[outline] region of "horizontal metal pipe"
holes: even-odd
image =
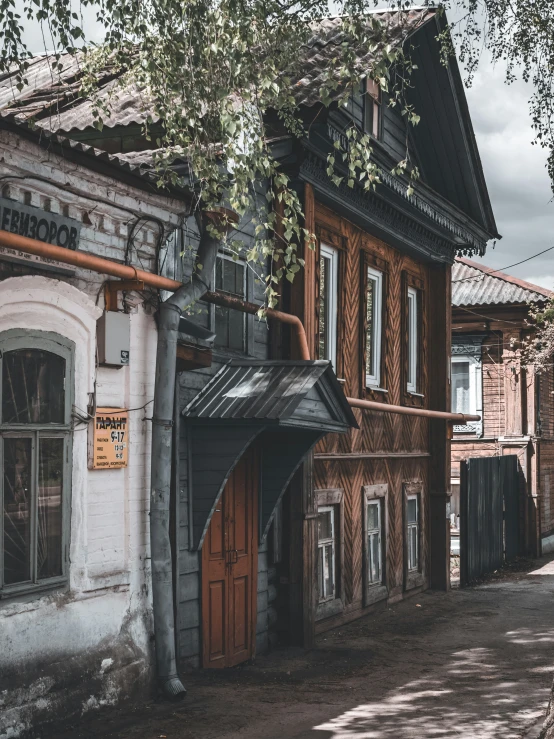
[[[181,283],[164,277],[87,253],[56,246],[5,231],[0,231],[0,245],[9,248],[14,249],[93,271],[122,279],[140,280],[151,287],[175,292],[181,286]]]
[[[80,267],[122,279],[142,280],[147,286],[174,292],[182,286],[180,282],[83,252],[73,251],[5,231],[0,231],[0,245],[6,247]],[[480,420],[480,416],[451,413],[388,404],[354,398],[346,398],[351,406],[366,410],[441,419],[460,424]],[[305,329],[300,319],[296,316],[269,308],[266,312],[267,317],[292,326],[298,346],[300,358],[304,360],[311,360]],[[257,314],[262,306],[218,293],[208,292],[202,298],[208,302],[252,314]]]
[[[409,415],[436,419],[440,419],[463,425],[471,421],[479,421],[481,416],[457,413],[451,413],[424,409],[407,406],[400,406],[348,397],[346,399],[350,406],[362,409],[383,412],[405,415]]]
[[[274,319],[292,326],[294,331],[300,355],[300,359],[309,361],[311,359],[304,327],[300,319],[296,316],[273,309],[268,309],[264,312],[268,319]],[[263,307],[240,299],[214,292],[207,292],[204,298],[207,302],[256,315]]]

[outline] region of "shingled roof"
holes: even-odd
[[[337,16],[325,19],[312,25],[313,35],[302,51],[303,77],[295,82],[294,93],[298,104],[310,107],[320,102],[320,90],[325,80],[325,75],[333,61],[338,55],[338,50],[343,42],[348,40],[344,28],[344,17]],[[368,48],[360,49],[356,65],[358,73],[362,76],[368,72],[379,58],[385,45],[389,45],[393,48],[401,47],[407,39],[434,17],[436,11],[432,8],[414,8],[409,10],[396,12],[378,11],[368,14],[368,38],[372,40]],[[341,93],[340,86],[333,97],[338,98]]]
[[[29,82],[21,91],[16,88],[15,72],[0,77],[0,111],[4,114],[11,114],[22,120],[34,119],[42,127],[52,131],[81,131],[93,126],[93,102],[79,95],[82,75],[80,53],[73,56],[66,54],[61,59],[64,71],[53,73],[51,56],[43,55],[30,60],[26,76]],[[326,72],[346,39],[342,17],[334,17],[312,24],[313,34],[299,54],[302,76],[293,83],[293,89],[298,105],[314,106],[320,99],[320,91]],[[365,74],[379,56],[384,46],[389,43],[393,48],[402,45],[406,39],[434,16],[435,11],[428,8],[397,12],[378,11],[368,15],[368,47],[360,50],[357,66],[360,75]],[[103,78],[99,79],[98,101],[108,105],[111,115],[102,121],[104,128],[142,124],[152,112],[148,95],[134,83],[122,89],[112,69],[107,69]],[[341,93],[340,87],[334,94],[337,99]]]
[[[452,304],[457,307],[516,304],[526,304],[530,302],[543,302],[554,295],[552,291],[546,289],[465,258],[458,258],[453,266],[452,277]]]

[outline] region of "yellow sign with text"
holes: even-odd
[[[112,469],[128,467],[128,413],[126,409],[108,408],[97,408],[94,420],[92,460],[92,469]]]

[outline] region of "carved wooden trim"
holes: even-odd
[[[326,225],[316,222],[315,227],[315,233],[319,242],[323,242],[332,247],[343,250],[347,249],[347,238],[338,231],[335,230]]]

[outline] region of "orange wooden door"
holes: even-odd
[[[254,657],[257,594],[258,504],[258,467],[256,455],[248,452],[237,464],[226,485],[216,510],[212,517],[202,549],[202,605],[203,667],[219,668],[235,665]]]

